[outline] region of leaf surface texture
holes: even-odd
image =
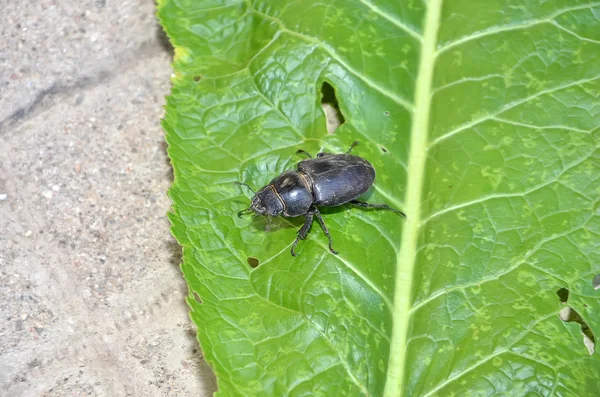
[[[174,169],[172,231],[184,250],[183,273],[190,289],[189,303],[204,354],[218,376],[219,396],[281,395],[424,396],[479,395],[583,396],[600,391],[600,359],[585,348],[579,322],[563,322],[558,314],[566,305],[576,311],[594,337],[600,337],[600,293],[591,282],[600,271],[600,3],[577,1],[428,1],[341,0],[337,1],[234,1],[160,0],[159,18],[175,48],[173,86],[163,123]],[[371,161],[377,171],[375,186],[364,198],[373,203],[385,202],[408,213],[407,221],[389,212],[342,207],[321,210],[340,256],[330,255],[324,234],[316,222],[294,259],[288,252],[303,219],[276,219],[267,234],[264,219],[239,219],[235,213],[249,205],[249,194],[233,183],[239,180],[258,189],[302,159],[296,150],[344,152],[355,139],[361,142],[352,152]],[[332,134],[327,133],[320,91],[325,81],[334,88],[345,122]],[[568,300],[562,303],[556,291],[569,290]]]

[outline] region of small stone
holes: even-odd
[[[53,195],[52,191],[48,190],[44,190],[46,191],[42,192],[42,195],[48,199],[50,199],[54,196]]]
[[[0,201],[2,201],[6,200],[8,196],[6,195],[8,194],[0,194]]]
[[[33,232],[30,230],[29,230],[24,233],[25,237],[29,237],[31,236]]]
[[[53,191],[58,192],[60,188],[58,185],[53,185],[52,188]]]

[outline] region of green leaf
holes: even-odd
[[[600,3],[577,1],[442,0],[418,1],[351,0],[337,1],[236,1],[160,0],[159,17],[175,48],[173,86],[163,123],[174,169],[172,231],[184,249],[183,273],[190,289],[189,303],[205,357],[216,372],[220,396],[299,395],[443,396],[458,395],[595,395],[600,388],[600,357],[584,345],[582,328],[591,340],[600,337],[600,293],[591,282],[600,270]],[[301,219],[278,219],[266,234],[264,219],[239,219],[235,213],[249,205],[249,194],[233,183],[238,180],[258,188],[299,161],[296,150],[342,152],[355,140],[362,142],[353,152],[371,161],[378,172],[375,187],[365,198],[374,203],[385,202],[407,212],[406,222],[391,213],[343,207],[322,210],[339,256],[328,253],[326,237],[317,225],[298,247],[298,258],[288,253]],[[320,103],[323,82],[333,85],[345,123],[330,135]]]

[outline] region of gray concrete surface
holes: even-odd
[[[72,0],[0,1],[0,396],[208,396],[216,389],[214,376],[202,359],[184,301],[186,289],[179,271],[180,249],[169,234],[166,213],[170,204],[166,192],[172,177],[159,120],[169,87],[171,53],[158,28],[153,1]]]

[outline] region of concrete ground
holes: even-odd
[[[0,0],[0,396],[208,396],[216,389],[214,375],[202,359],[184,300],[187,291],[179,270],[180,250],[170,234],[166,213],[171,203],[166,196],[172,175],[159,122],[165,97],[169,90],[171,51],[155,20],[155,4],[150,0],[32,0],[18,1]]]

